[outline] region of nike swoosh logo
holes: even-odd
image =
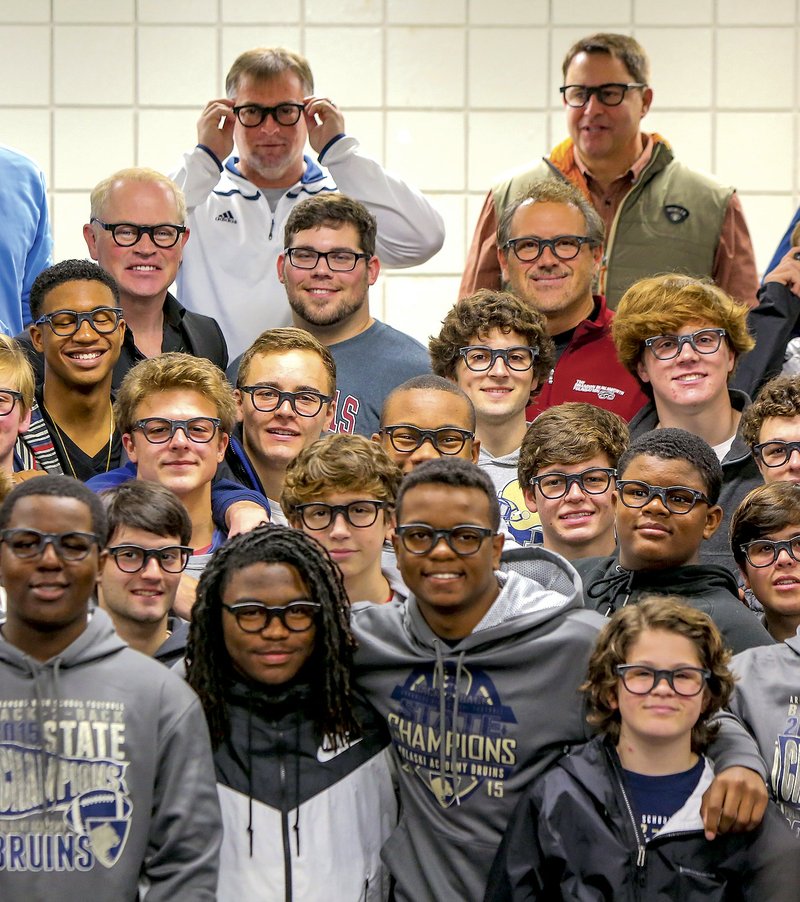
[[[324,746],[320,746],[317,751],[317,759],[319,763],[324,763],[333,759],[355,745],[362,741],[362,736],[350,742],[349,740],[344,746],[338,746],[334,749],[328,748]]]

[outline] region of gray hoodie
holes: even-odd
[[[221,824],[208,733],[200,704],[190,688],[161,664],[127,647],[117,636],[106,612],[95,610],[84,632],[63,652],[42,664],[0,637],[0,833],[0,899],[76,902],[128,902],[137,898],[140,879],[148,888],[146,902],[210,902],[215,899]]]
[[[735,656],[731,665],[738,679],[730,707],[754,736],[770,770],[770,786],[775,798],[794,832],[800,837],[800,632],[779,644],[749,649]]]

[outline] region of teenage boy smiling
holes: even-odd
[[[439,335],[430,339],[429,348],[434,373],[454,381],[471,399],[476,415],[476,436],[481,444],[478,463],[491,476],[501,503],[504,531],[510,540],[520,545],[534,544],[538,519],[526,506],[517,472],[520,448],[528,426],[525,411],[531,400],[551,372],[555,357],[553,342],[547,334],[543,317],[509,293],[483,290],[458,302],[445,317]]]
[[[747,309],[716,286],[687,276],[669,274],[641,280],[630,287],[621,300],[611,330],[619,359],[638,380],[652,399],[629,423],[633,440],[651,430],[668,427],[684,429],[700,437],[712,447],[722,465],[723,479],[720,502],[724,514],[722,527],[704,549],[703,559],[723,564],[736,573],[726,538],[730,515],[745,494],[761,482],[758,470],[741,437],[740,418],[750,399],[742,392],[728,387],[738,359],[755,346],[747,328]]]
[[[583,579],[586,603],[606,616],[629,603],[635,603],[642,594],[681,595],[691,605],[710,614],[726,641],[735,652],[772,642],[770,636],[738,599],[736,580],[727,568],[712,564],[700,564],[700,547],[718,530],[723,512],[717,503],[722,479],[721,467],[711,448],[696,436],[681,429],[664,429],[651,432],[632,442],[618,463],[615,503],[618,552],[606,557],[588,558],[575,563]]]

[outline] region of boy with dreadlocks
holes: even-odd
[[[351,692],[351,667],[355,642],[349,628],[349,605],[340,574],[319,544],[299,530],[269,525],[235,537],[215,553],[200,579],[187,650],[187,678],[199,696],[210,727],[224,827],[218,899],[253,902],[279,898],[386,899],[388,886],[378,853],[398,819],[389,765],[388,740],[373,713],[357,702]]]

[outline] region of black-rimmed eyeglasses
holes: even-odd
[[[421,429],[407,424],[398,424],[380,428],[380,432],[389,436],[390,443],[395,450],[402,453],[409,453],[418,449],[425,441],[429,441],[438,453],[445,455],[456,455],[460,453],[468,440],[474,439],[474,432],[453,427],[444,427],[432,430]]]
[[[222,603],[222,607],[234,616],[240,629],[247,633],[258,633],[268,628],[274,618],[278,618],[283,627],[290,632],[305,632],[311,628],[322,606],[319,602],[298,600],[283,606],[267,606],[260,602],[244,600],[231,605]]]
[[[9,415],[13,411],[14,407],[17,402],[22,403],[23,397],[21,392],[4,388],[0,388],[0,417],[4,417]]]
[[[594,246],[597,242],[588,236],[563,235],[548,239],[535,236],[526,236],[510,239],[502,246],[505,250],[511,249],[520,262],[534,262],[539,259],[545,248],[549,248],[552,254],[560,260],[568,261],[578,256],[583,245]]]
[[[782,466],[788,462],[792,453],[800,451],[800,441],[792,441],[774,440],[768,442],[760,443],[753,446],[753,455],[769,468]]]
[[[43,555],[47,545],[52,545],[57,556],[65,561],[77,561],[85,559],[94,547],[99,545],[98,537],[94,534],[81,532],[47,533],[31,528],[11,528],[0,531],[0,538],[13,554],[20,559],[30,559]]]
[[[697,353],[707,355],[715,353],[719,350],[723,338],[727,334],[725,329],[717,328],[708,328],[685,334],[666,334],[649,338],[644,341],[645,347],[649,348],[654,357],[660,360],[668,360],[677,357],[681,352],[684,345],[689,344]]]
[[[304,525],[311,530],[321,530],[329,527],[335,520],[338,515],[343,516],[346,522],[354,528],[366,528],[371,526],[376,522],[379,510],[391,507],[388,502],[373,500],[356,500],[347,504],[335,505],[320,502],[297,505],[295,509],[298,513]]]
[[[485,346],[476,345],[459,348],[459,355],[464,361],[468,369],[477,372],[485,372],[493,369],[497,359],[502,359],[507,368],[515,371],[522,372],[531,369],[538,356],[538,348],[529,346],[516,346],[500,349],[496,349]]]
[[[193,548],[186,546],[174,545],[151,549],[132,544],[123,544],[109,547],[106,549],[113,558],[119,570],[128,573],[135,573],[145,569],[150,559],[155,559],[162,570],[168,573],[180,573],[185,569],[193,552]]]
[[[800,534],[785,540],[758,539],[742,545],[740,547],[747,560],[753,567],[760,568],[769,566],[777,560],[781,550],[785,550],[794,561],[800,563]]]
[[[261,412],[271,412],[276,410],[288,401],[291,408],[297,415],[304,417],[314,417],[319,413],[324,405],[331,402],[332,397],[315,391],[285,392],[267,386],[252,385],[248,386],[239,386],[239,390],[250,395],[254,408]]]
[[[121,247],[130,247],[136,245],[146,233],[155,246],[164,249],[171,248],[177,243],[181,235],[186,232],[186,226],[166,223],[149,226],[140,225],[131,223],[106,223],[93,216],[90,222],[97,223],[105,230],[110,232],[115,243]]]
[[[712,673],[708,669],[692,667],[677,668],[673,670],[656,669],[647,665],[633,664],[617,665],[616,671],[626,689],[634,695],[646,695],[653,691],[661,680],[666,680],[670,688],[678,695],[684,697],[693,697],[699,695]]]
[[[284,126],[294,126],[299,120],[305,105],[298,103],[287,102],[274,106],[267,106],[256,104],[246,104],[233,107],[233,113],[241,124],[246,128],[254,128],[260,126],[270,114],[278,124]]]
[[[705,494],[692,488],[678,485],[669,487],[653,486],[644,482],[633,480],[617,480],[616,486],[620,500],[628,508],[642,508],[657,496],[666,509],[675,514],[687,514],[700,502],[710,505],[710,501]]]
[[[90,311],[81,312],[65,309],[58,310],[48,314],[44,314],[34,321],[34,325],[39,326],[47,324],[55,334],[61,337],[69,337],[78,332],[84,322],[88,323],[97,334],[109,334],[114,332],[118,327],[123,315],[123,309],[119,307],[100,306]]]
[[[616,474],[616,470],[612,468],[588,468],[578,473],[572,474],[556,472],[531,477],[530,484],[538,488],[544,497],[552,500],[560,498],[566,495],[573,484],[577,484],[583,493],[597,495],[607,491]]]
[[[141,431],[147,441],[153,444],[164,444],[170,441],[180,428],[188,440],[201,444],[209,443],[214,437],[221,424],[220,419],[209,417],[196,417],[183,420],[155,417],[148,417],[136,421],[132,427],[132,431]]]
[[[369,254],[347,250],[334,250],[326,252],[322,252],[309,248],[286,248],[285,253],[293,267],[305,270],[314,270],[322,257],[330,270],[336,272],[349,272],[354,270],[359,259],[370,260]]]
[[[596,96],[603,105],[611,107],[621,105],[628,91],[632,89],[642,89],[647,87],[647,83],[607,83],[597,86],[590,86],[575,84],[561,86],[559,90],[568,106],[578,108],[585,106],[592,96]]]
[[[452,551],[459,556],[469,556],[477,553],[485,539],[493,535],[493,530],[487,528],[469,524],[459,525],[449,529],[435,529],[426,524],[412,523],[397,527],[395,531],[400,537],[404,548],[412,554],[421,555],[431,552],[443,538]]]

